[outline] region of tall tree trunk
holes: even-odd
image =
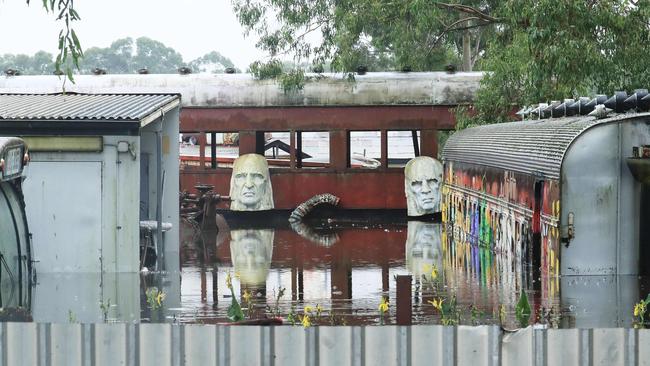
[[[470,31],[466,29],[463,33],[462,41],[463,49],[463,71],[467,72],[472,71],[471,52],[471,44]],[[470,26],[470,21],[466,21],[466,26]]]

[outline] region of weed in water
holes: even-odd
[[[161,290],[154,286],[147,289],[146,294],[147,303],[152,310],[156,310],[162,306],[162,303],[166,296],[166,294]]]

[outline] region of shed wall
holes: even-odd
[[[157,182],[157,172],[158,164],[162,163],[161,179],[163,179],[162,188],[162,222],[172,223],[172,229],[164,233],[164,257],[177,259],[179,250],[179,194],[180,190],[179,181],[179,146],[178,142],[179,128],[179,108],[175,108],[141,129],[141,136],[140,155],[144,154],[148,155],[148,189],[146,193],[148,197],[148,204],[147,217],[142,219],[155,220],[158,207]],[[165,261],[165,271],[179,271],[179,265],[178,260]],[[160,139],[162,155],[162,161],[157,156],[156,139]]]
[[[33,152],[24,186],[27,217],[33,237],[35,268],[37,272],[93,272],[97,271],[120,272],[137,272],[139,268],[139,249],[138,190],[127,187],[139,187],[139,158],[134,159],[127,153],[117,153],[118,140],[137,145],[139,138],[127,136],[105,136],[103,140],[103,151],[82,153],[70,152]]]

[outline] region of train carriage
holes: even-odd
[[[443,217],[455,242],[488,247],[498,252],[521,255],[540,265],[543,273],[550,275],[575,275],[638,274],[643,268],[639,262],[647,257],[644,243],[648,241],[648,187],[644,182],[650,166],[650,113],[627,113],[599,119],[593,116],[578,116],[532,120],[482,126],[457,132],[449,138],[442,153],[444,169]]]

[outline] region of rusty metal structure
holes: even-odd
[[[292,209],[316,194],[328,192],[341,198],[340,208],[405,209],[402,168],[389,166],[388,150],[390,133],[394,131],[415,131],[420,141],[414,146],[416,155],[438,157],[437,131],[454,129],[455,123],[452,108],[471,103],[483,73],[449,73],[441,72],[421,73],[391,72],[356,75],[353,81],[340,74],[314,74],[301,91],[285,94],[278,83],[272,80],[256,80],[247,74],[121,75],[77,76],[75,85],[66,86],[69,92],[90,93],[180,93],[182,97],[180,133],[197,135],[200,146],[198,155],[182,157],[180,177],[181,191],[196,193],[194,187],[200,183],[214,186],[215,194],[228,195],[230,168],[217,163],[215,137],[216,133],[238,133],[237,155],[264,151],[264,133],[283,132],[290,135],[289,157],[283,167],[271,168],[272,185],[279,188],[274,191],[276,209]],[[379,166],[373,169],[356,169],[350,162],[350,133],[355,131],[373,131],[380,135],[381,152],[378,157]],[[56,76],[21,76],[0,80],[0,91],[22,93],[58,92],[62,86]],[[329,137],[329,163],[325,166],[310,166],[301,160],[301,135],[314,132],[325,132]]]
[[[447,140],[442,156],[445,171],[443,193],[443,220],[447,223],[449,235],[457,242],[488,248],[508,254],[522,254],[541,266],[543,273],[551,276],[564,275],[579,275],[636,274],[643,269],[642,261],[648,259],[644,243],[650,238],[646,227],[649,215],[647,178],[650,161],[650,114],[646,112],[650,106],[641,102],[648,92],[641,90],[630,96],[621,91],[609,99],[603,96],[575,101],[558,102],[522,109],[524,115],[533,115],[541,119],[483,126],[460,131]],[[608,117],[608,112],[620,112]]]

